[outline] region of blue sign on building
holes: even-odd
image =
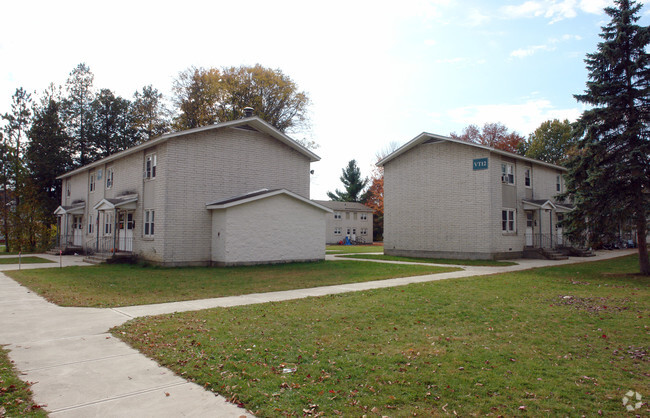
[[[484,170],[488,168],[488,158],[480,158],[478,159],[474,159],[473,162],[473,170]]]

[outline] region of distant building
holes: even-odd
[[[471,259],[497,259],[522,257],[526,248],[551,248],[567,244],[558,223],[573,206],[556,200],[555,196],[564,191],[565,168],[485,146],[428,133],[423,133],[377,163],[384,169],[384,252],[390,255]]]
[[[334,212],[327,215],[326,228],[326,240],[327,244],[335,244],[348,238],[353,241],[373,244],[373,210],[361,203],[355,202],[346,202],[318,200],[313,201],[332,210]]]

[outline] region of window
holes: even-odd
[[[511,233],[515,232],[515,211],[511,209],[503,209],[502,212],[502,232],[507,233]]]
[[[70,183],[68,180],[66,183],[66,192],[68,197],[69,197],[71,193],[70,190]]]
[[[346,235],[350,235],[351,230],[349,229],[351,228],[347,228],[347,231]]]
[[[334,234],[336,235],[340,235],[341,233],[341,228],[339,227],[335,227],[334,230]]]
[[[362,220],[367,220],[367,214],[365,213],[361,213],[360,218]]]
[[[353,228],[352,230],[352,234],[355,235],[356,235],[356,228]]]
[[[89,190],[90,192],[94,192],[95,188],[95,174],[93,173],[90,174],[89,183]]]
[[[524,171],[524,177],[525,187],[531,188],[531,170],[530,168],[526,168]]]
[[[350,212],[346,212],[346,219],[349,220],[350,218]]]
[[[156,154],[150,154],[145,157],[145,178],[148,179],[152,179],[156,177],[156,173],[157,159]]]
[[[105,222],[105,228],[104,235],[111,235],[112,233],[113,215],[110,213],[105,212],[104,218]]]
[[[113,169],[111,168],[107,168],[106,171],[106,189],[111,189],[113,184]]]
[[[145,210],[144,223],[144,236],[149,237],[153,237],[154,235],[154,217],[155,211],[153,210]]]
[[[533,212],[526,212],[526,224],[527,228],[531,228],[531,230],[534,226],[534,217]]]
[[[557,192],[561,192],[561,177],[562,176],[558,175],[556,177],[556,190]]]
[[[562,223],[564,220],[564,215],[559,213],[557,215],[557,221],[555,227],[557,228],[561,228],[563,227]]]
[[[88,234],[92,234],[93,232],[93,224],[92,219],[93,218],[89,219],[88,224]]]
[[[506,163],[502,163],[501,166],[501,177],[502,183],[510,184],[514,185],[514,167],[512,164]]]
[[[334,212],[334,219],[341,219],[341,213],[339,212]]]
[[[367,235],[367,228],[361,228],[360,230],[360,234],[363,235]]]

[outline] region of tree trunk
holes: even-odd
[[[640,271],[641,275],[650,275],[650,261],[648,257],[647,240],[646,242],[647,230],[647,220],[643,213],[637,217],[637,222],[636,226],[637,232],[638,248]]]

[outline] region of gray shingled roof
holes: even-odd
[[[357,202],[342,202],[338,201],[316,200],[312,200],[321,205],[329,208],[336,211],[364,212],[373,212],[373,210],[361,203]]]

